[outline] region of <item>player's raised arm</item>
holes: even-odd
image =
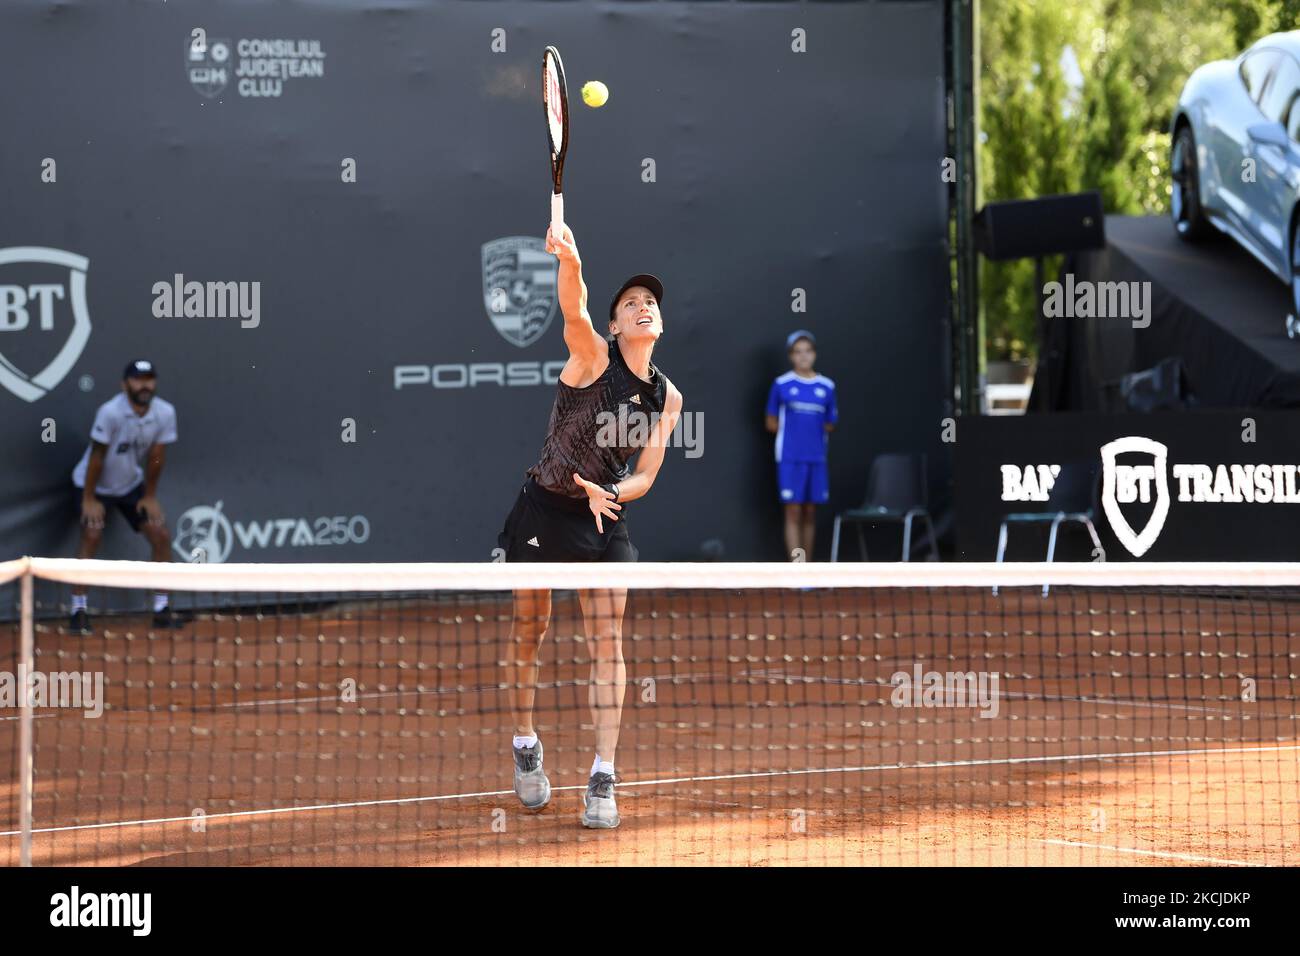
[[[587,308],[588,294],[581,272],[581,261],[572,232],[566,224],[562,240],[557,240],[547,231],[546,250],[559,258],[558,287],[559,302],[564,319],[564,339],[570,353],[570,366],[577,362],[581,367],[579,377],[584,379],[600,373],[607,362],[608,344],[595,330]]]

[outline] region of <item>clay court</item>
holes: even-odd
[[[536,710],[554,794],[545,812],[524,813],[511,791],[510,714],[501,681],[511,603],[503,594],[467,593],[269,604],[204,611],[182,632],[151,634],[145,617],[105,617],[93,638],[65,635],[56,619],[37,621],[36,668],[43,671],[104,671],[108,707],[100,719],[53,708],[36,713],[33,861],[36,865],[573,865],[1282,865],[1300,862],[1300,744],[1296,732],[1295,652],[1300,596],[1271,589],[1245,593],[1059,588],[1043,599],[1035,589],[853,589],[632,592],[623,635],[629,678],[618,757],[621,828],[584,831],[577,821],[592,747],[582,623],[573,596],[557,594]],[[926,671],[998,674],[997,716],[981,717],[978,706],[896,707],[890,678],[919,664]],[[0,864],[18,863],[16,746],[0,738]],[[13,628],[0,633],[0,661],[14,660]]]

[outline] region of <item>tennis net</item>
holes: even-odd
[[[22,738],[23,718],[16,695],[16,686],[8,697],[5,692],[6,681],[16,684],[21,656],[21,593],[23,574],[26,569],[23,561],[0,562],[0,829],[12,829],[12,825],[22,818],[22,784],[21,759],[24,749],[30,750],[30,740],[25,748]],[[5,844],[13,844],[11,850],[21,853],[24,848],[19,837],[0,838]],[[5,851],[0,850],[0,863],[7,859]]]
[[[28,827],[34,864],[438,864],[1266,864],[1300,863],[1300,742],[1296,733],[1300,565],[190,565],[32,560],[32,653],[25,669],[17,614],[0,622],[0,660],[33,696],[27,721],[11,706],[0,723],[0,863],[17,864]],[[534,715],[552,795],[543,812],[526,812],[513,791],[512,735],[522,730],[515,698],[528,655],[512,637],[537,626],[541,604],[514,605],[514,591],[554,588],[539,660]],[[626,677],[616,754],[618,829],[586,829],[579,823],[600,731],[610,730],[617,619]],[[31,814],[21,811],[22,725],[31,730]],[[84,588],[93,634],[71,634],[68,618],[73,593]],[[159,627],[149,604],[157,592],[192,620]],[[621,617],[607,589],[629,588]],[[4,608],[17,605],[18,581],[9,581]]]

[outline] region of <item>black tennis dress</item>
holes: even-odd
[[[629,538],[627,505],[623,505],[616,522],[603,519],[604,533],[598,532],[586,493],[572,478],[574,473],[598,484],[620,483],[630,475],[628,460],[645,445],[664,408],[669,380],[651,363],[649,381],[642,380],[627,367],[616,340],[610,342],[608,367],[598,379],[583,389],[559,382],[547,432],[537,463],[527,470],[526,480],[497,540],[509,562],[637,561],[637,551]]]

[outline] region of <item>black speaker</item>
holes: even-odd
[[[986,204],[975,216],[975,237],[978,250],[992,261],[1036,257],[1079,250],[1103,248],[1105,244],[1103,208],[1100,193],[1089,192]]]
[[[1162,360],[1153,368],[1128,374],[1121,379],[1120,393],[1128,411],[1141,412],[1182,410],[1195,405],[1196,401],[1189,388],[1186,371],[1182,359],[1175,355]]]

